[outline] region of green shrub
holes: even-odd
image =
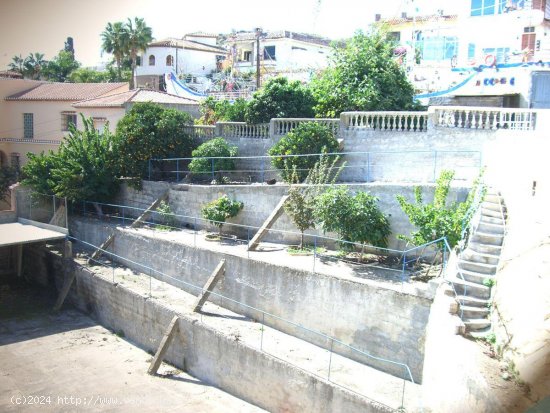
[[[245,122],[245,115],[247,108],[247,101],[241,98],[238,98],[234,101],[220,100],[210,96],[202,101],[200,104],[200,111],[202,115],[197,123],[204,125],[214,125],[217,121],[222,121]]]
[[[9,187],[17,181],[18,176],[17,172],[14,168],[6,166],[0,166],[0,200],[3,200],[9,202],[10,198],[10,192]]]
[[[289,172],[295,170],[297,177],[300,182],[306,178],[309,172],[319,160],[321,156],[302,156],[285,158],[284,155],[299,155],[329,153],[336,152],[339,146],[338,142],[326,126],[313,122],[307,122],[299,125],[276,143],[267,153],[272,157],[271,162],[273,166],[281,171],[282,177],[286,182],[292,182],[292,176]]]
[[[317,197],[315,202],[314,213],[317,221],[324,231],[336,232],[342,240],[381,247],[386,247],[388,238],[391,233],[389,222],[387,218],[380,210],[377,203],[378,199],[370,194],[360,191],[353,196],[345,186],[333,186]]]
[[[235,169],[235,164],[233,159],[208,159],[206,158],[219,157],[233,157],[237,155],[237,147],[229,145],[225,139],[221,138],[215,138],[202,144],[192,152],[193,159],[189,165],[189,170],[193,173],[216,173],[226,171],[231,171]]]
[[[451,248],[458,244],[461,238],[462,226],[465,219],[469,219],[472,217],[465,217],[474,200],[474,196],[477,190],[479,184],[479,178],[475,181],[466,201],[461,203],[448,203],[447,199],[450,188],[450,184],[454,177],[454,171],[444,170],[441,173],[437,181],[434,196],[434,202],[426,204],[423,201],[422,190],[419,186],[414,188],[414,203],[408,202],[403,195],[398,195],[397,199],[402,209],[409,218],[410,222],[418,229],[409,236],[399,235],[398,238],[408,241],[415,245],[421,245],[441,238],[446,237]]]
[[[201,210],[202,217],[208,220],[212,224],[218,227],[220,237],[222,231],[222,227],[227,218],[235,217],[245,205],[241,202],[232,200],[226,195],[223,196],[213,201],[206,204]]]
[[[157,225],[157,228],[163,230],[170,230],[174,229],[177,225],[177,221],[174,213],[169,204],[165,201],[161,201],[155,212],[158,214],[161,225]]]
[[[313,96],[309,89],[301,84],[299,81],[290,81],[286,78],[282,77],[272,79],[268,80],[262,88],[254,94],[253,98],[248,103],[246,111],[245,119],[247,123],[254,124],[269,122],[273,118],[311,118],[314,116],[313,107],[315,103]]]

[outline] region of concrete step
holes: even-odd
[[[463,259],[459,259],[458,264],[460,269],[472,272],[478,273],[483,276],[490,275],[494,275],[496,272],[496,265],[492,264],[482,263]]]
[[[502,225],[503,223],[502,217],[501,216],[497,217],[493,217],[485,215],[481,215],[480,219],[480,223],[488,223]]]
[[[494,279],[494,275],[484,274],[473,271],[463,270],[465,269],[460,269],[460,275],[457,275],[457,278],[460,279],[464,278],[466,281],[474,283],[481,285],[484,285],[486,279]]]
[[[502,206],[500,203],[490,202],[485,201],[481,203],[481,208],[484,209],[494,211],[499,213],[500,214],[502,210]]]
[[[502,246],[496,245],[490,245],[483,243],[477,242],[473,240],[471,240],[468,244],[468,248],[474,251],[482,254],[486,254],[494,256],[499,257],[501,253]]]
[[[478,230],[473,235],[470,239],[474,242],[479,242],[483,244],[502,246],[503,242],[504,234],[495,234],[482,232]]]
[[[502,219],[502,214],[500,210],[501,209],[496,210],[485,207],[487,206],[482,205],[481,208],[481,215],[495,218],[499,218]]]
[[[454,298],[461,304],[459,305],[470,307],[480,307],[487,308],[487,304],[489,303],[489,299],[482,299],[473,297],[471,296],[459,295]]]
[[[466,328],[466,332],[483,330],[491,327],[491,323],[489,320],[485,319],[466,319],[464,320],[463,320]]]
[[[501,224],[496,223],[492,223],[481,221],[478,225],[477,230],[485,233],[504,234],[505,230],[505,226]]]
[[[490,311],[489,308],[485,307],[469,306],[461,306],[459,310],[459,314],[462,314],[463,319],[483,319],[487,317]]]
[[[481,253],[473,250],[470,248],[468,248],[462,252],[459,258],[467,261],[484,264],[498,265],[499,257],[498,255],[489,254],[485,253]]]
[[[481,284],[460,279],[458,276],[452,282],[455,290],[458,295],[463,295],[481,299],[489,299],[491,289],[488,287]]]
[[[484,198],[484,202],[486,202],[497,203],[497,204],[501,203],[501,196],[497,193],[494,192],[492,193],[487,192]]]

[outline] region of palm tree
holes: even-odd
[[[107,25],[105,30],[101,33],[102,43],[102,48],[105,52],[113,54],[117,65],[118,79],[121,79],[121,66],[123,58],[128,52],[128,46],[127,41],[128,37],[125,25],[121,22],[115,22],[114,24],[109,22]]]
[[[24,75],[24,65],[25,59],[22,58],[21,53],[18,57],[17,55],[12,58],[12,62],[9,63],[8,66],[10,70],[20,73],[22,75]]]
[[[152,40],[152,29],[145,24],[144,19],[135,17],[133,22],[129,17],[125,26],[127,39],[127,45],[131,62],[132,72],[132,76],[130,82],[130,89],[133,89],[135,84],[135,72],[138,52],[145,50],[147,46]]]
[[[30,53],[28,57],[24,61],[23,66],[26,77],[29,77],[34,80],[39,80],[41,73],[47,62],[44,58],[44,53],[34,52],[36,53]]]

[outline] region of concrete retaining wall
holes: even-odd
[[[15,211],[5,210],[4,211],[0,211],[0,224],[16,222],[17,220],[17,216]]]
[[[270,411],[331,412],[391,412],[389,408],[333,385],[285,362],[243,344],[186,315],[180,315],[179,329],[166,353],[165,360],[186,371],[201,380]],[[175,314],[174,310],[164,306],[159,300],[143,296],[95,275],[91,271],[72,262],[69,266],[56,259],[57,284],[61,285],[64,271],[75,271],[76,277],[68,297],[76,307],[91,314],[103,325],[122,335],[151,353],[156,351],[166,328]]]
[[[230,298],[333,337],[373,355],[407,364],[411,369],[415,382],[421,382],[424,356],[424,336],[432,299],[428,291],[421,296],[399,292],[397,287],[385,288],[367,280],[351,280],[299,270],[233,255],[196,248],[130,230],[116,229],[117,233],[112,249],[114,253],[128,259],[145,264],[174,278],[202,287],[206,282],[211,272],[223,257],[226,261],[226,271],[223,280],[216,290]],[[115,229],[111,226],[92,220],[75,219],[70,223],[71,231],[76,238],[98,245]],[[324,338],[272,317],[267,317],[265,322],[280,330],[325,347],[330,344]],[[379,362],[341,348],[340,353],[397,376],[404,377],[404,368],[388,363]],[[257,319],[260,313],[225,300],[223,306],[241,314]],[[196,295],[199,291],[168,279],[163,280]],[[144,268],[125,262],[122,263],[138,271]]]
[[[227,185],[223,186],[175,185],[169,196],[169,204],[175,214],[193,217],[201,217],[201,208],[207,203],[225,194],[231,198],[244,202],[244,208],[237,217],[228,220],[228,224],[224,226],[224,231],[238,235],[246,240],[248,235],[246,229],[233,226],[229,223],[260,227],[289,189],[287,185]],[[396,199],[396,195],[403,195],[410,200],[414,199],[412,184],[394,184],[373,183],[369,184],[356,184],[348,185],[351,191],[366,191],[379,198],[379,207],[389,218],[392,234],[389,240],[389,248],[400,249],[404,248],[404,242],[395,238],[399,234],[409,235],[413,229],[408,218],[403,212]],[[169,187],[168,183],[144,181],[142,191],[136,191],[124,185],[115,202],[119,204],[145,208],[149,205]],[[287,215],[283,214],[273,226],[273,230],[289,231],[298,233],[297,229]],[[263,240],[270,241],[282,241],[286,243],[297,243],[299,239],[298,235],[284,234],[273,232]],[[462,201],[466,198],[468,190],[462,187],[455,187],[450,191],[449,202],[455,202]],[[431,201],[433,197],[434,185],[423,185],[423,191],[426,201]],[[306,231],[307,234],[323,235],[322,231]],[[200,221],[196,222],[202,227],[209,227],[207,222]],[[181,219],[182,222],[194,224],[194,219]],[[250,229],[250,237],[257,231]],[[336,237],[335,233],[326,235]],[[307,242],[314,242],[310,238]]]

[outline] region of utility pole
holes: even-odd
[[[256,84],[257,90],[259,90],[261,85],[260,66],[260,37],[262,34],[262,30],[261,28],[257,28],[255,29],[256,35]]]

